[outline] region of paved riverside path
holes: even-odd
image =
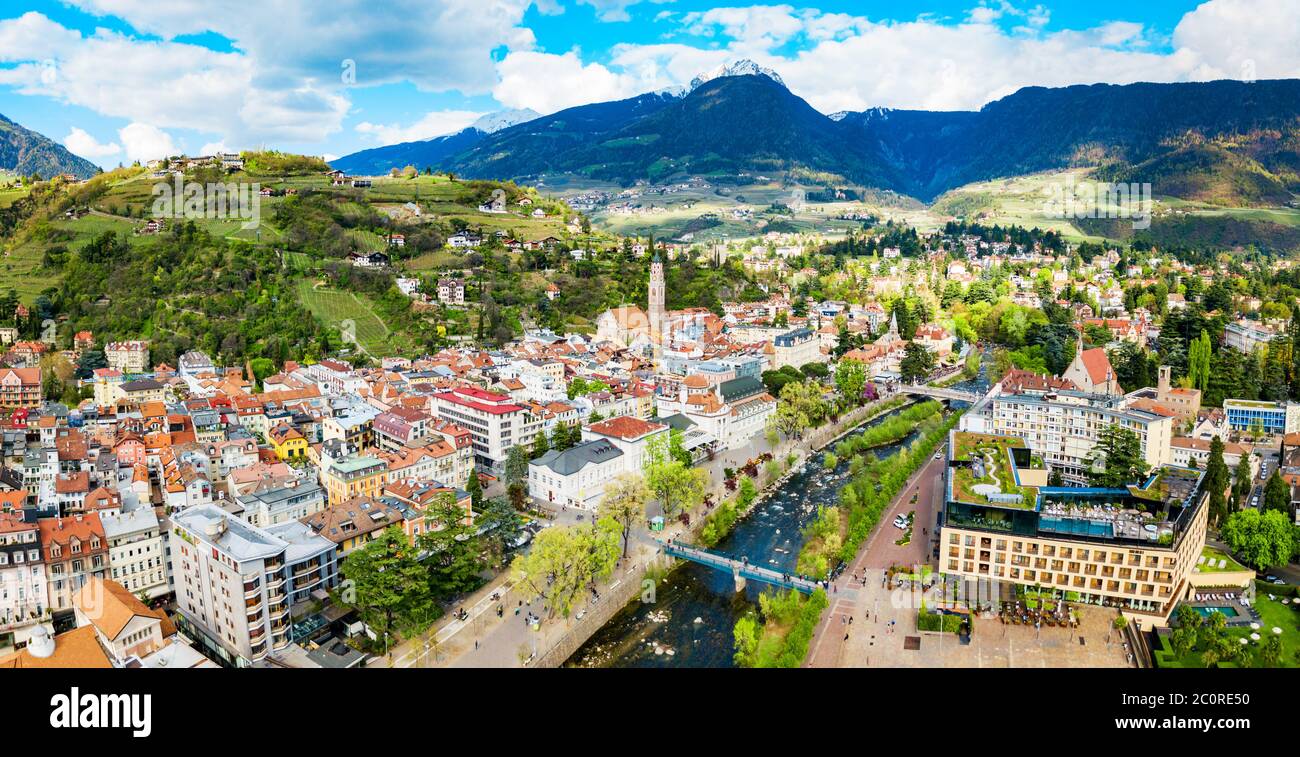
[[[946,454],[936,460],[931,458],[909,481],[888,507],[863,548],[833,584],[828,594],[831,604],[815,632],[804,667],[835,667],[843,664],[844,635],[863,628],[854,629],[847,618],[856,618],[855,623],[862,623],[868,614],[877,619],[882,611],[889,609],[892,595],[888,590],[877,591],[886,568],[895,564],[913,566],[928,563],[931,540],[935,535],[935,519],[942,496],[943,472],[946,465]],[[911,543],[905,546],[895,545],[895,537],[902,534],[890,525],[897,515],[906,515],[913,506],[910,501],[915,494],[917,498]]]

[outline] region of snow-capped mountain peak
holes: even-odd
[[[538,118],[540,114],[528,108],[522,109],[508,109],[486,114],[474,122],[470,127],[489,134],[522,123]]]
[[[688,89],[693,90],[709,81],[719,78],[731,76],[756,75],[766,76],[785,87],[783,80],[774,70],[761,66],[749,59],[743,59],[720,65],[712,70],[700,74],[693,78]]]

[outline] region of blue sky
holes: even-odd
[[[172,153],[269,147],[331,157],[378,145],[451,133],[491,111],[521,107],[543,112],[685,84],[697,73],[745,57],[776,70],[792,90],[825,113],[874,107],[974,109],[1026,85],[1300,77],[1300,4],[1291,0],[1024,2],[1017,0],[881,1],[817,0],[719,6],[688,0],[339,0],[327,3],[292,0],[17,0],[0,8],[0,113],[67,145],[74,152],[105,166]]]

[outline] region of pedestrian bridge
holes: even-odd
[[[753,580],[787,589],[794,589],[803,593],[810,593],[819,588],[826,588],[824,583],[800,578],[738,559],[724,553],[706,550],[695,546],[672,542],[661,543],[667,554],[719,570],[731,573],[736,580],[737,591],[743,589],[746,580]]]
[[[981,396],[969,391],[925,385],[900,385],[897,392],[914,395],[920,395],[940,399],[963,401],[973,403]]]

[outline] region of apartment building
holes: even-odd
[[[250,491],[236,497],[236,501],[243,510],[242,518],[255,527],[266,527],[292,521],[297,521],[319,512],[325,505],[325,490],[314,481],[294,479],[283,484]]]
[[[370,496],[358,496],[327,507],[301,521],[316,534],[336,545],[339,560],[377,538],[387,528],[394,525],[402,526],[404,518],[400,510],[384,501]]]
[[[27,368],[0,368],[0,408],[35,408],[40,406],[42,401],[42,389],[41,372],[39,367]]]
[[[545,418],[533,412],[530,407],[514,403],[510,396],[464,386],[433,395],[433,411],[437,417],[470,431],[476,461],[480,466],[495,472],[500,472],[511,447],[517,445],[530,446],[537,433],[544,429]]]
[[[104,578],[109,570],[108,542],[98,513],[87,513],[68,517],[47,517],[38,520],[42,550],[45,558],[47,577],[47,594],[56,625],[71,621],[73,612],[71,596],[93,577]]]
[[[1229,428],[1237,432],[1256,434],[1279,435],[1300,432],[1300,403],[1233,399],[1224,399],[1223,406]]]
[[[387,465],[381,458],[350,454],[336,460],[322,461],[319,471],[319,479],[326,492],[328,505],[333,506],[356,497],[378,497],[386,481]]]
[[[272,651],[290,646],[290,607],[293,601],[306,600],[313,591],[338,584],[338,568],[334,544],[311,533],[302,523],[292,522],[263,529],[243,522],[214,505],[199,505],[172,516],[172,569],[176,581],[177,626],[197,642],[208,655],[225,666],[246,667],[266,657]]]
[[[124,374],[144,373],[150,370],[150,363],[149,342],[142,340],[129,340],[131,341],[110,342],[105,345],[104,352],[108,368],[116,370]]]
[[[34,626],[50,621],[46,567],[37,523],[25,521],[20,512],[1,512],[0,517],[0,649],[12,647],[27,641]]]
[[[773,371],[785,366],[800,367],[808,363],[817,362],[828,362],[829,356],[821,352],[821,343],[815,332],[807,328],[798,328],[774,336],[772,340],[770,361]]]
[[[321,425],[321,441],[335,439],[345,441],[354,449],[365,452],[375,445],[374,421],[380,411],[368,406],[359,406],[337,416],[325,418]]]
[[[1246,354],[1250,354],[1258,347],[1263,347],[1279,335],[1275,330],[1258,322],[1242,319],[1226,325],[1224,331],[1223,345]]]
[[[110,578],[136,596],[142,595],[152,599],[169,593],[164,533],[153,507],[142,506],[128,512],[101,515],[101,520],[109,547]]]
[[[1116,489],[1045,487],[1046,468],[1020,437],[953,431],[950,437],[945,483],[946,505],[940,536],[940,568],[944,573],[981,581],[1006,582],[1058,591],[1072,601],[1116,607],[1142,630],[1164,625],[1178,601],[1187,596],[1190,576],[1204,547],[1208,507],[1202,485],[1203,471],[1164,465],[1142,482]]]

